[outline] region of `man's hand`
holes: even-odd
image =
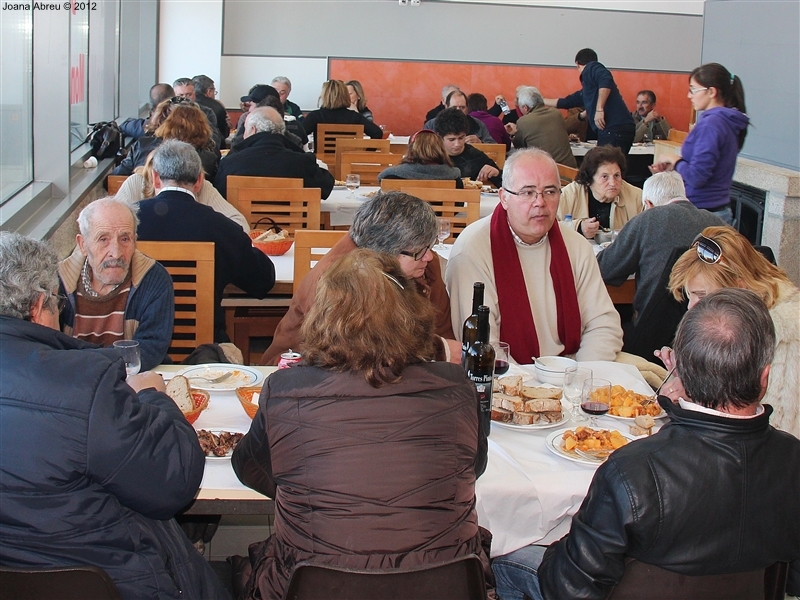
[[[644,121],[645,123],[649,123],[655,120],[661,119],[660,118],[660,116],[654,108],[652,111],[645,116]]]
[[[162,376],[159,374],[152,371],[148,371],[146,372],[128,376],[126,381],[129,386],[137,393],[145,389],[153,388],[161,392],[165,392],[166,387]]]
[[[505,101],[505,100],[504,96],[500,95],[497,95],[495,98],[495,104],[497,104],[499,106],[501,102]]]
[[[484,165],[478,174],[477,179],[485,183],[491,178],[495,177],[499,175],[499,170],[495,168],[490,165]]]
[[[682,158],[676,154],[664,154],[659,157],[659,161],[649,166],[651,173],[657,173],[674,170],[676,163]]]
[[[511,122],[504,125],[505,128],[509,135],[514,136],[517,132],[517,127],[516,123]]]
[[[593,239],[599,229],[600,225],[599,221],[594,217],[582,220],[580,224],[582,232],[587,239]]]
[[[469,135],[465,137],[465,142],[471,144],[481,143],[481,140],[475,135]]]
[[[596,111],[594,121],[599,130],[605,130],[605,125],[604,112],[602,111]]]

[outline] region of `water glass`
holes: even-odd
[[[446,239],[450,236],[451,228],[451,221],[447,218],[437,218],[437,239],[441,247],[445,239]]]
[[[564,382],[562,390],[564,398],[571,404],[571,419],[575,422],[582,422],[586,421],[586,417],[580,412],[579,408],[581,403],[583,386],[586,380],[591,380],[593,376],[592,370],[585,367],[574,366],[565,368]]]
[[[127,375],[137,374],[140,370],[141,366],[140,349],[139,342],[134,340],[121,340],[113,342],[113,347],[118,350],[125,363]]]
[[[360,174],[348,174],[345,180],[345,185],[350,192],[348,199],[355,199],[354,191],[360,187]]]

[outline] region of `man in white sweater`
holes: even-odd
[[[583,360],[614,360],[622,345],[622,332],[619,317],[606,290],[591,246],[585,238],[568,227],[560,227],[556,219],[561,189],[556,162],[546,152],[532,148],[516,152],[506,161],[499,204],[493,214],[472,224],[461,233],[452,250],[446,271],[446,284],[451,300],[453,328],[459,338],[463,322],[471,313],[473,283],[481,280],[485,285],[485,303],[491,310],[491,339],[509,342],[512,356],[517,363],[531,363],[534,356],[564,354]]]

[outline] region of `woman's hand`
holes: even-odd
[[[581,230],[585,237],[590,240],[594,238],[597,233],[599,229],[600,225],[599,221],[594,217],[589,219],[585,219],[580,222]]]
[[[665,346],[658,350],[654,350],[654,355],[661,360],[665,367],[668,371],[672,371],[675,367],[675,359],[674,352],[669,346]]]

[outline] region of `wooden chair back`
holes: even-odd
[[[392,190],[399,190],[404,187],[425,188],[450,189],[456,189],[456,184],[455,179],[451,180],[422,180],[400,179],[383,179],[381,182],[381,188],[383,191]]]
[[[467,226],[480,218],[480,197],[481,191],[477,189],[454,190],[431,188],[420,188],[402,187],[401,191],[411,194],[431,204],[438,217],[451,219],[451,234],[444,243],[452,243]]]
[[[402,159],[402,155],[387,153],[365,152],[344,152],[336,157],[340,164],[341,178],[344,179],[346,175],[354,173],[360,175],[361,180],[361,185],[378,185],[378,174],[388,167],[396,165],[400,163]]]
[[[686,138],[688,136],[688,132],[678,130],[673,128],[668,133],[667,140],[682,143]]]
[[[115,195],[128,177],[129,176],[115,175],[107,175],[107,189],[109,195]]]
[[[562,187],[567,185],[575,180],[578,174],[579,170],[576,168],[571,167],[558,163],[557,165]]]
[[[320,212],[321,190],[317,188],[300,188],[247,188],[239,190],[239,209],[253,228],[258,228],[258,220],[267,217],[271,218],[277,225],[286,230],[291,234],[300,229],[320,229]]]
[[[299,178],[273,177],[245,176],[239,176],[229,175],[227,178],[227,201],[231,204],[238,210],[242,212],[239,206],[239,190],[243,189],[262,188],[303,188],[303,180]]]
[[[396,600],[403,598],[450,600],[477,600],[486,598],[484,575],[480,560],[474,555],[468,555],[445,562],[406,569],[358,570],[304,562],[298,563],[293,571],[284,596],[284,600],[346,600],[366,598],[373,600]]]
[[[0,600],[121,600],[121,596],[115,584],[105,571],[99,567],[86,565],[54,568],[15,569],[4,567],[0,569]]]
[[[327,164],[330,172],[335,173],[336,157],[336,142],[337,138],[343,138],[362,139],[364,135],[364,126],[359,124],[327,124],[319,123],[317,127],[314,141],[315,153],[318,159]]]
[[[383,139],[377,140],[371,139],[337,138],[335,141],[336,146],[335,171],[335,177],[338,181],[344,179],[341,168],[341,154],[345,152],[367,152],[390,153],[390,143],[388,139]]]
[[[504,144],[476,143],[471,145],[482,151],[497,164],[500,169],[503,168],[506,156],[506,148]]]
[[[136,244],[138,250],[161,263],[170,275],[173,281],[175,308],[175,315],[172,339],[168,353],[173,362],[179,363],[201,344],[214,342],[214,310],[215,254],[213,242],[140,241]]]
[[[319,259],[346,235],[347,231],[325,230],[315,230],[308,229],[296,231],[294,249],[293,293],[296,293],[301,281],[313,267]]]

